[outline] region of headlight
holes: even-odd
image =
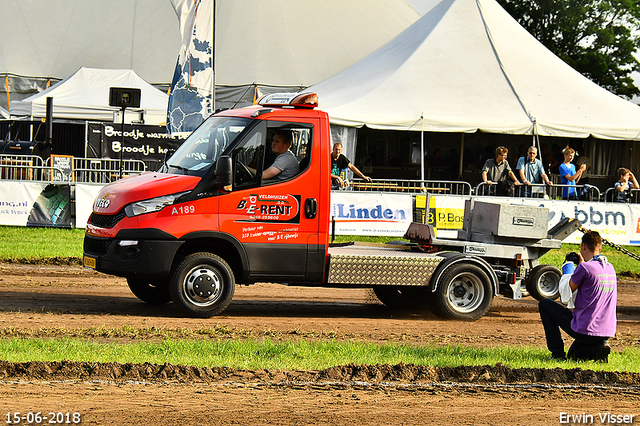
[[[130,204],[125,207],[125,212],[128,217],[131,217],[147,213],[155,212],[162,210],[166,206],[174,204],[177,199],[178,199],[189,192],[180,193],[162,196],[146,200],[144,200]]]

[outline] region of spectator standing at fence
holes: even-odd
[[[343,147],[342,143],[338,142],[334,144],[331,156],[331,189],[338,189],[345,186],[343,171],[346,171],[347,168],[367,182],[373,181],[370,177],[366,176],[345,157],[342,153]]]
[[[541,184],[543,180],[547,185],[552,186],[552,183],[546,174],[542,162],[537,158],[537,148],[534,146],[530,146],[525,156],[519,158],[516,167],[516,172],[519,174],[521,183],[527,186],[522,188],[521,195],[529,198],[533,192],[540,195],[545,191],[532,191],[531,184]]]
[[[631,195],[631,189],[639,189],[640,187],[633,173],[629,169],[623,168],[619,168],[618,171],[619,181],[615,183],[614,187],[616,190],[614,201],[619,202],[627,202]]]
[[[495,149],[495,158],[491,158],[486,161],[482,169],[482,180],[489,186],[496,184],[496,195],[514,195],[509,193],[510,181],[516,186],[520,184],[507,161],[508,150],[505,146],[501,146]]]
[[[564,161],[559,167],[559,171],[561,176],[561,185],[570,185],[563,187],[562,199],[567,200],[578,200],[576,189],[575,187],[580,179],[582,174],[586,168],[586,164],[580,164],[578,171],[572,161],[575,155],[575,150],[567,146],[563,151]]]

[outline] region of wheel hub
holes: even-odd
[[[458,285],[453,289],[453,293],[454,297],[459,298],[464,298],[464,297],[467,292],[467,290],[462,285]]]
[[[448,291],[448,299],[451,307],[455,310],[462,313],[471,312],[481,305],[484,297],[484,292],[481,281],[472,274],[462,273],[451,281]]]
[[[194,270],[187,276],[186,283],[186,292],[193,301],[194,302],[200,304],[209,304],[214,302],[221,296],[221,280],[217,273],[207,268],[199,268]]]

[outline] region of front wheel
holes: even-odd
[[[448,269],[442,276],[437,285],[434,303],[434,312],[440,316],[451,319],[464,320],[476,320],[483,316],[489,309],[494,295],[490,279],[486,273],[480,267],[470,264],[456,264]]]
[[[559,284],[561,275],[561,271],[556,267],[552,265],[537,265],[531,270],[527,280],[527,289],[530,295],[537,300],[541,300],[546,298],[554,300],[559,297]]]
[[[128,285],[133,294],[139,299],[151,305],[160,305],[165,304],[171,301],[171,297],[169,291],[167,281],[153,281],[136,278],[127,278]]]
[[[204,318],[219,314],[226,309],[233,297],[235,289],[235,277],[229,265],[219,256],[209,253],[195,253],[186,257],[175,270],[172,276],[169,289],[173,302],[191,315]]]

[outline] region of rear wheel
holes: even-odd
[[[127,278],[128,285],[133,294],[139,299],[151,305],[160,305],[165,304],[171,301],[171,297],[169,291],[167,281],[154,281],[135,278]]]
[[[379,300],[385,305],[390,308],[400,310],[426,310],[428,306],[429,290],[425,287],[393,286],[379,286],[373,288],[374,293]]]
[[[527,279],[527,289],[530,295],[537,300],[541,300],[546,298],[556,300],[559,296],[559,284],[561,275],[561,271],[556,267],[552,265],[538,265],[532,269]]]
[[[170,284],[170,294],[174,303],[190,314],[198,317],[207,318],[220,313],[226,309],[233,297],[235,289],[235,278],[229,265],[219,256],[209,253],[196,253],[186,257],[174,271]]]
[[[494,294],[489,276],[479,267],[471,264],[456,264],[445,271],[437,285],[433,307],[436,314],[445,318],[461,320],[476,320],[484,315],[490,308]]]

